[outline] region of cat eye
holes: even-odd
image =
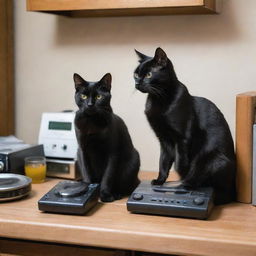
[[[102,95],[97,95],[96,98],[98,100],[102,98]]]
[[[81,98],[84,100],[87,99],[87,95],[83,94],[81,94]]]
[[[137,73],[134,73],[134,76],[136,79],[140,77],[139,76]]]
[[[152,72],[148,72],[145,77],[147,78],[151,78],[152,76]]]

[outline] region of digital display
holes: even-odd
[[[50,121],[48,127],[49,130],[66,130],[71,131],[72,127],[72,123],[70,122],[62,122]]]

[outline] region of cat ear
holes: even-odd
[[[166,66],[168,58],[165,52],[159,47],[158,47],[155,52],[154,60],[158,63],[156,64],[158,64],[162,66]]]
[[[134,49],[136,53],[139,58],[139,62],[141,63],[147,59],[149,58],[149,57],[143,54],[135,49]]]
[[[110,91],[111,89],[111,87],[112,77],[110,73],[108,73],[104,75],[100,81],[100,82],[103,87],[104,88],[108,90],[106,91]]]
[[[83,86],[88,83],[81,77],[81,76],[76,73],[74,73],[73,77],[75,85],[75,88],[76,90],[82,86]]]

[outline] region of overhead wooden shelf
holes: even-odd
[[[51,12],[56,14],[67,15],[74,17],[84,17],[107,16],[119,16],[158,15],[181,14],[215,14],[219,12],[220,0],[27,0],[27,10],[30,11]]]

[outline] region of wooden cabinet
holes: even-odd
[[[27,0],[27,11],[39,11],[50,12],[58,14],[67,15],[74,17],[106,16],[118,16],[141,15],[157,15],[180,14],[213,14],[219,12],[220,0],[107,0],[68,0]]]
[[[47,179],[45,183],[33,184],[31,193],[28,197],[15,201],[1,203],[0,218],[0,256],[7,254],[13,255],[34,256],[60,256],[71,255],[80,256],[84,255],[107,256],[159,256],[163,254],[207,256],[256,256],[256,208],[249,204],[232,203],[227,205],[215,206],[208,220],[201,220],[128,213],[126,205],[127,198],[108,203],[99,202],[94,208],[85,215],[76,215],[43,213],[38,210],[38,200],[61,180],[55,179]],[[139,176],[141,180],[152,180],[158,174],[154,172],[140,172]],[[178,177],[172,171],[168,180],[174,180]]]
[[[12,20],[13,14],[13,5],[12,0],[0,0],[0,136],[4,136],[9,135],[14,133],[14,103],[13,80],[13,24]]]
[[[76,245],[71,245],[65,244],[67,245],[53,243],[41,242],[21,240],[16,239],[0,238],[0,256],[16,256],[20,255],[27,256],[64,256],[66,255],[85,256],[132,256],[131,252],[123,250],[112,249],[100,248],[89,247]]]

